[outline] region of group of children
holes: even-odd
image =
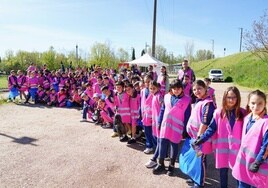
[[[239,90],[235,87],[228,87],[223,95],[222,104],[216,106],[214,90],[209,87],[210,79],[192,81],[189,75],[185,74],[181,80],[175,78],[170,85],[164,65],[158,78],[149,66],[148,73],[132,76],[130,71],[114,76],[108,71],[95,71],[91,74],[79,76],[81,85],[72,82],[68,74],[66,81],[63,73],[58,80],[58,93],[52,78],[50,87],[46,88],[45,79],[40,87],[39,77],[32,71],[24,87],[18,75],[17,82],[12,71],[9,80],[9,85],[12,100],[12,92],[17,89],[26,97],[26,103],[31,95],[37,103],[44,102],[49,105],[66,106],[70,100],[70,106],[76,104],[83,106],[83,121],[90,119],[106,128],[113,128],[112,137],[119,137],[119,141],[134,144],[140,135],[139,133],[143,130],[146,137],[144,153],[148,154],[153,153],[152,158],[144,165],[148,168],[153,168],[153,174],[159,174],[166,173],[170,176],[174,175],[175,160],[179,158],[179,168],[191,178],[186,181],[194,187],[204,187],[206,174],[206,155],[213,152],[215,156],[215,164],[220,173],[220,181],[221,187],[228,187],[228,170],[231,169],[233,177],[238,180],[237,186],[242,188],[253,187],[268,187],[268,119],[266,105],[266,95],[259,90],[249,93],[247,109],[240,108],[241,98]],[[167,156],[170,158],[169,165],[166,172],[164,160]],[[48,98],[42,98],[40,93],[45,87]],[[179,144],[184,141],[181,151],[179,152]],[[28,95],[23,94],[24,88],[28,89]],[[53,97],[52,93],[56,93],[57,103]],[[30,80],[35,78],[38,82]]]

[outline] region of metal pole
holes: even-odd
[[[212,59],[214,59],[214,39],[212,39]]]
[[[76,62],[78,66],[78,45],[76,45]]]
[[[152,43],[152,56],[155,57],[155,47],[156,33],[156,22],[157,8],[157,0],[154,0],[154,8],[153,23],[153,28]]]
[[[239,52],[241,52],[242,44],[243,30],[243,28],[238,28],[241,30],[240,37],[240,48]]]

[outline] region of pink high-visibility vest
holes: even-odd
[[[20,91],[26,91],[27,89],[27,79],[25,75],[21,75],[17,77],[17,81],[18,85],[22,88],[19,88]]]
[[[191,115],[187,124],[186,131],[187,129],[187,132],[191,138],[197,139],[197,134],[199,130],[201,123],[201,115],[203,107],[208,103],[213,103],[212,99],[208,98],[200,101],[192,108]],[[212,152],[212,143],[211,139],[210,139],[203,143],[201,149],[204,154],[208,154]]]
[[[190,97],[190,93],[192,85],[189,83],[184,87],[184,89],[183,90],[185,95]]]
[[[28,80],[28,84],[29,88],[37,88],[38,86],[38,78],[36,77],[30,77]]]
[[[213,143],[213,147],[215,154],[215,160],[216,160],[215,164],[216,168],[231,168],[234,166],[235,160],[239,150],[241,143],[242,132],[243,124],[243,119],[237,120],[236,120],[234,125],[232,129],[226,116],[222,117],[221,116],[222,109],[216,109],[214,113],[214,118],[216,122],[217,126],[217,130],[212,139]],[[241,112],[245,115],[245,110],[241,108]]]
[[[233,177],[240,181],[244,182],[248,184],[259,188],[263,188],[268,187],[268,159],[264,160],[259,169],[256,173],[253,173],[248,170],[250,164],[254,162],[256,157],[260,150],[264,134],[268,129],[268,117],[267,115],[262,118],[259,118],[249,130],[246,134],[246,127],[249,120],[251,113],[244,118],[244,121],[242,135],[241,147],[240,147],[232,173]]]
[[[161,74],[160,76],[159,74],[157,81],[160,85],[160,93],[164,96],[165,95],[167,91],[166,90],[166,85],[165,76]],[[167,77],[166,79],[168,79]]]
[[[158,123],[158,119],[160,112],[161,107],[163,100],[163,96],[159,93],[161,92],[157,92],[153,97],[152,102],[152,134],[157,137],[159,138],[160,133],[160,129]]]
[[[172,107],[171,102],[171,96],[169,93],[165,95],[164,100],[165,106],[165,110],[163,118],[161,125],[160,136],[160,138],[165,138],[169,140],[173,143],[178,143],[181,141],[182,137],[183,130],[185,125],[184,124],[184,115],[187,108],[190,104],[192,99],[188,98],[190,97],[184,96]]]
[[[146,99],[145,94],[145,92],[146,88],[143,88],[141,91],[141,108],[142,118],[142,122],[144,126],[152,126],[152,102],[153,96],[150,92]]]
[[[133,126],[137,125],[138,118],[140,117],[140,113],[139,115],[140,109],[141,100],[140,102],[140,96],[138,93],[137,96],[134,98],[130,96],[130,109],[131,121],[131,125],[135,125]]]
[[[130,102],[129,95],[128,95],[124,92],[120,94],[117,93],[114,98],[115,102],[115,106],[117,107],[117,113],[121,115],[122,119],[122,122],[125,123],[129,123],[131,122],[130,111]]]
[[[17,83],[17,77],[12,75],[11,75],[9,76],[8,77],[8,86],[9,90],[15,85],[17,85],[16,81]]]

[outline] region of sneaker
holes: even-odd
[[[83,119],[81,120],[79,121],[81,122],[87,122],[87,119]]]
[[[127,144],[131,144],[136,143],[136,139],[135,138],[131,138],[127,143]]]
[[[111,123],[106,123],[105,126],[105,128],[112,128],[112,127]]]
[[[153,148],[146,148],[143,152],[146,154],[151,154],[153,152]]]
[[[153,174],[157,175],[165,173],[166,169],[165,171],[165,166],[163,165],[158,164],[153,170]]]
[[[168,168],[167,175],[169,176],[173,176],[174,174],[174,167],[173,166],[169,166]]]
[[[148,168],[152,168],[156,166],[157,164],[157,162],[152,160],[151,160],[144,165]]]
[[[120,135],[116,132],[112,132],[114,133],[110,136],[113,138],[118,137]]]
[[[188,184],[194,184],[194,181],[191,179],[187,179],[186,182]]]
[[[127,142],[128,140],[128,136],[126,134],[124,137],[120,138],[120,142]]]

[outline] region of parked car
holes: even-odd
[[[223,72],[221,69],[211,69],[209,72],[209,77],[211,80],[212,81],[224,81],[224,77]]]

